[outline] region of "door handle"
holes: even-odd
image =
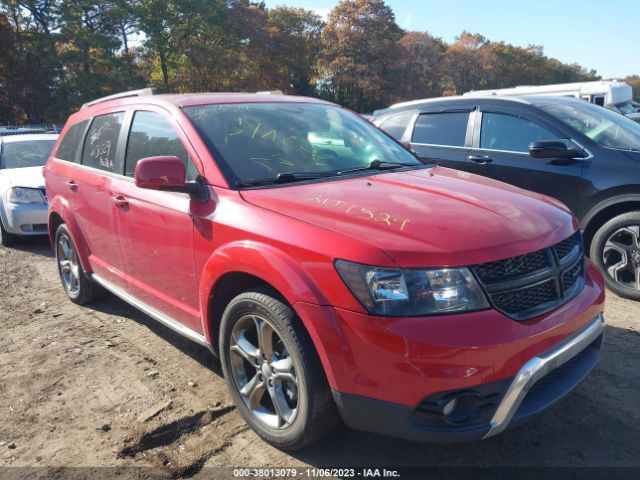
[[[123,196],[120,195],[112,197],[112,200],[115,206],[120,209],[126,211],[129,209],[129,203],[127,199]]]
[[[78,186],[75,181],[71,180],[67,180],[66,183],[69,189],[73,192],[77,192],[78,188]]]
[[[485,155],[471,155],[466,158],[469,160],[479,164],[485,164],[493,162],[493,158],[489,156]]]

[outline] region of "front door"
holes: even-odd
[[[194,227],[191,215],[191,199],[188,194],[157,191],[138,188],[133,181],[135,166],[140,159],[155,156],[176,156],[184,160],[187,167],[187,179],[195,179],[197,172],[174,124],[159,111],[134,111],[125,151],[125,177],[111,185],[111,189],[114,201],[117,205],[118,230],[122,245],[129,293],[140,301],[197,332],[202,333],[198,296],[198,283],[195,272],[193,239]]]
[[[544,159],[534,158],[529,155],[529,145],[533,142],[543,140],[560,140],[561,135],[535,121],[518,115],[492,111],[478,112],[476,121],[480,127],[479,136],[476,132],[474,143],[476,147],[470,152],[468,169],[472,172],[559,199],[575,212],[578,212],[580,193],[583,187],[582,174],[584,159]]]

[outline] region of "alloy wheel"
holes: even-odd
[[[57,255],[60,272],[64,285],[70,296],[74,297],[78,295],[80,288],[80,267],[76,250],[66,233],[59,236],[57,248]]]
[[[273,325],[260,316],[252,314],[240,317],[233,327],[229,350],[229,356],[233,378],[243,401],[254,417],[268,427],[275,429],[284,429],[291,425],[296,417],[298,405],[298,382],[292,359]]]
[[[603,264],[608,275],[614,280],[624,286],[638,290],[640,290],[640,226],[636,225],[622,227],[616,230],[607,238],[602,251]]]

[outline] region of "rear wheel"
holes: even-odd
[[[291,308],[269,290],[259,289],[236,296],[229,304],[223,314],[220,336],[220,351],[224,375],[234,401],[245,421],[267,442],[279,448],[292,450],[301,448],[314,442],[334,429],[339,424],[339,416],[320,361],[310,338]]]
[[[0,218],[0,244],[3,246],[8,247],[12,246],[16,244],[20,241],[20,237],[14,234],[7,232]]]
[[[55,250],[58,269],[63,286],[70,300],[81,305],[88,303],[102,296],[104,290],[97,284],[88,278],[80,263],[76,247],[70,233],[65,224],[61,224],[58,228],[56,234]]]
[[[603,273],[607,287],[619,296],[635,300],[640,300],[640,212],[630,212],[615,217],[603,225],[595,234],[591,244],[590,257]]]

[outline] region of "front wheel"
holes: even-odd
[[[640,212],[629,212],[613,218],[603,225],[595,234],[592,241],[590,251],[590,257],[603,273],[607,287],[619,296],[634,300],[640,300]]]
[[[328,433],[339,423],[339,416],[321,364],[311,339],[291,308],[268,289],[257,289],[239,295],[230,302],[223,314],[220,332],[220,352],[225,379],[238,410],[249,425],[267,442],[279,448],[292,450],[301,448],[312,443]]]

